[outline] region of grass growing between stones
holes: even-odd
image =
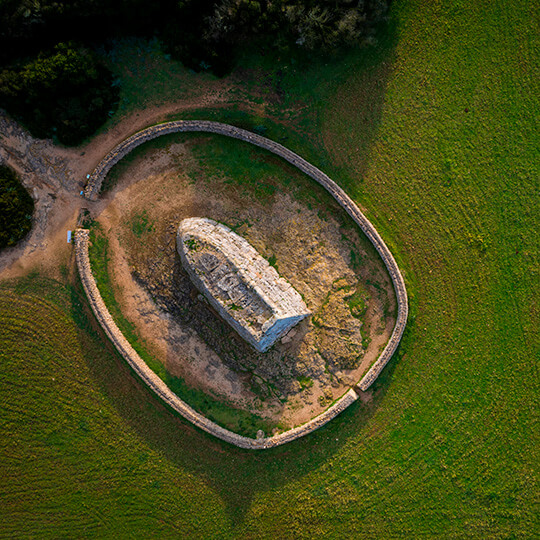
[[[356,405],[310,437],[266,453],[246,453],[218,442],[175,418],[133,378],[121,360],[90,332],[72,322],[88,316],[62,292],[63,309],[51,302],[52,286],[33,285],[33,291],[0,294],[2,374],[2,441],[1,532],[6,536],[106,536],[119,535],[272,538],[354,537],[537,538],[540,529],[537,510],[538,478],[538,267],[537,128],[537,6],[522,0],[442,3],[415,0],[393,3],[395,42],[374,47],[367,55],[349,56],[333,64],[334,78],[318,77],[316,72],[290,77],[289,94],[318,99],[319,124],[307,125],[306,140],[322,132],[340,176],[334,175],[364,208],[394,253],[407,279],[412,311],[403,347],[376,382],[372,403]]]
[[[274,426],[260,417],[245,411],[231,407],[224,403],[213,398],[206,393],[188,385],[183,379],[171,375],[160,361],[156,360],[138,334],[133,324],[125,318],[115,295],[109,268],[108,240],[96,222],[91,229],[89,253],[93,274],[102,297],[115,322],[131,345],[145,362],[167,385],[175,394],[204,416],[222,426],[239,434],[254,438],[259,429],[269,434]]]

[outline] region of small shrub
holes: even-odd
[[[200,247],[198,243],[195,239],[188,239],[184,241],[185,245],[187,246],[189,250],[193,251],[197,251],[199,248]]]
[[[132,232],[138,237],[140,238],[144,233],[148,233],[154,230],[153,222],[150,222],[147,212],[144,210],[139,214],[135,215],[132,220],[131,225]]]
[[[111,110],[115,110],[119,97],[119,88],[113,85],[113,75],[90,50],[76,47],[72,44],[58,44],[50,54],[43,53],[24,64],[0,71],[0,105],[29,128],[33,135],[40,138],[55,137],[64,145],[76,145],[95,132],[107,119]]]
[[[310,377],[300,376],[297,379],[297,380],[303,390],[309,388],[313,386],[313,381]]]
[[[367,311],[367,307],[365,295],[361,290],[354,291],[354,293],[347,301],[350,311],[352,316],[356,318],[361,319],[366,312]]]
[[[273,267],[277,270],[277,259],[274,253],[268,259],[268,261],[269,265]]]

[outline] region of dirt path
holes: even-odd
[[[58,278],[62,265],[68,263],[71,251],[67,242],[67,231],[75,228],[78,211],[83,207],[99,212],[108,202],[107,197],[93,204],[81,197],[80,192],[84,186],[86,176],[113,147],[138,130],[163,120],[172,114],[194,109],[231,103],[229,88],[224,84],[218,88],[192,99],[137,111],[123,118],[109,130],[94,137],[88,144],[75,148],[65,148],[53,145],[50,140],[35,139],[8,116],[5,112],[0,110],[0,163],[6,163],[18,172],[22,182],[34,198],[35,204],[33,227],[28,237],[18,245],[0,252],[0,279],[18,277],[34,269]]]

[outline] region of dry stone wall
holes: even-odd
[[[358,398],[357,394],[351,389],[331,407],[322,414],[301,426],[275,436],[254,439],[239,435],[224,428],[209,420],[193,409],[176,395],[168,387],[147,365],[126,339],[114,321],[102,298],[92,273],[89,257],[89,231],[85,229],[78,229],[75,233],[75,244],[76,262],[83,287],[95,316],[109,338],[126,361],[147,386],[173,409],[199,428],[229,443],[245,449],[265,449],[281,445],[312,432],[332,419],[345,409]]]
[[[113,166],[136,147],[159,136],[183,132],[201,132],[214,133],[231,137],[256,145],[281,157],[312,178],[328,191],[351,217],[372,243],[384,262],[391,277],[397,300],[397,319],[390,339],[376,361],[358,383],[358,388],[364,392],[371,386],[397,349],[406,325],[408,314],[408,302],[405,283],[395,260],[388,248],[374,227],[347,194],[323,172],[284,146],[262,136],[234,126],[212,121],[185,120],[165,123],[150,127],[135,134],[122,142],[107,155],[91,174],[84,191],[85,198],[93,201],[98,199],[104,178]],[[327,422],[338,414],[359,397],[352,389],[325,412],[304,425],[274,437],[255,440],[239,436],[212,423],[194,411],[171,392],[157,376],[150,371],[114,325],[116,333],[112,338],[110,332],[106,330],[111,339],[117,346],[122,354],[153,390],[175,409],[199,427],[222,439],[244,448],[266,448],[284,443],[309,433]],[[76,249],[85,251],[84,243],[76,241]],[[91,275],[89,268],[79,266],[79,272],[85,271]],[[106,321],[96,314],[103,325]],[[95,304],[100,311],[104,305]],[[99,293],[95,287],[95,291],[99,298]],[[124,341],[119,341],[120,335]],[[92,302],[92,308],[96,311]]]

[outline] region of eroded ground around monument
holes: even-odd
[[[245,149],[246,170],[256,160],[259,175],[251,184],[241,181],[243,172],[236,161],[233,170],[217,149],[224,140],[206,136],[183,136],[182,142],[168,143],[164,149],[150,150],[123,167],[112,202],[99,218],[105,230],[112,229],[109,235],[118,293],[126,315],[170,373],[215,397],[271,420],[280,430],[297,425],[320,413],[362,377],[387,342],[395,320],[395,300],[389,277],[372,247],[329,196],[294,169],[256,150]],[[176,252],[176,231],[182,218],[206,216],[226,224],[241,235],[286,278],[300,294],[313,315],[296,326],[267,352],[259,353],[238,336],[222,319],[193,285]]]

